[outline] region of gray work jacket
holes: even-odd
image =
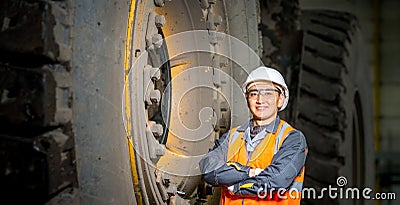
[[[307,146],[305,138],[301,131],[295,130],[290,132],[283,142],[281,147],[275,154],[270,165],[266,167],[260,174],[254,177],[249,177],[248,173],[251,167],[237,163],[240,169],[227,165],[228,138],[229,132],[225,133],[220,139],[216,141],[212,150],[200,160],[200,169],[206,182],[215,186],[222,186],[226,187],[234,185],[234,191],[235,195],[248,196],[257,196],[257,192],[260,188],[264,189],[270,189],[289,188],[294,179],[300,172],[305,163],[307,152]],[[253,149],[257,146],[268,133],[276,133],[280,120],[278,116],[274,121],[270,124],[258,135],[251,140],[250,137],[250,121],[239,127],[237,131],[245,131],[244,137],[246,144],[246,150]],[[238,188],[243,184],[249,183],[253,183],[253,187],[242,189]]]

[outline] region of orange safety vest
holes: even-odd
[[[244,132],[236,132],[238,126],[230,131],[228,152],[227,157],[227,161],[232,161],[255,168],[260,168],[264,169],[271,164],[274,154],[278,151],[287,135],[295,129],[286,122],[281,119],[276,132],[277,133],[268,133],[266,137],[257,145],[250,159],[248,159],[245,145],[245,141],[243,138]],[[239,197],[230,194],[226,188],[222,188],[221,199],[221,204],[238,205],[268,204],[281,205],[299,205],[300,203],[302,186],[304,179],[304,166],[298,175],[294,179],[292,185],[285,192],[277,190],[271,194],[269,189],[266,193],[262,193],[261,198],[257,197]],[[244,188],[253,186],[252,184],[247,184],[240,186]],[[232,139],[235,132],[240,134],[236,135],[236,139]]]

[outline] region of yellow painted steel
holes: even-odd
[[[131,65],[132,47],[131,49],[132,43],[132,37],[134,29],[134,25],[136,2],[135,0],[132,0],[130,4],[129,14],[128,18],[127,27],[126,41],[124,61],[124,69],[125,73],[124,77],[125,99],[126,134],[127,138],[127,142],[129,150],[131,169],[132,178],[134,187],[134,191],[137,198],[136,202],[140,205],[142,204],[142,197],[139,185],[139,180],[136,163],[135,154],[133,146],[132,135],[131,112],[131,104],[130,97],[129,80],[128,78],[129,74],[129,70]]]

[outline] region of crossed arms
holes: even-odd
[[[256,167],[251,167],[234,162],[227,162],[228,141],[227,139],[228,133],[225,133],[215,144],[213,148],[200,162],[200,168],[203,175],[203,179],[208,183],[214,186],[230,187],[232,194],[245,197],[257,197],[257,192],[260,188],[267,189],[271,189],[288,188],[292,183],[294,179],[300,172],[305,163],[307,146],[304,135],[299,130],[294,130],[286,137],[280,149],[274,156],[270,165],[264,168],[258,169],[256,172]],[[247,184],[252,184],[252,186],[242,186]]]

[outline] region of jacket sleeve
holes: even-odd
[[[254,177],[250,177],[234,185],[234,194],[245,197],[256,197],[260,191],[266,193],[272,189],[277,190],[281,188],[288,188],[292,183],[294,179],[300,172],[305,163],[307,152],[307,146],[305,138],[303,134],[299,130],[293,131],[287,136],[278,152],[274,156],[270,165],[263,170],[260,174]]]
[[[227,162],[228,140],[228,133],[225,133],[220,139],[216,141],[215,145],[212,150],[201,159],[199,163],[201,172],[202,174],[203,180],[212,185],[217,186],[230,186],[243,180],[247,178],[250,167],[242,165],[236,162]]]

